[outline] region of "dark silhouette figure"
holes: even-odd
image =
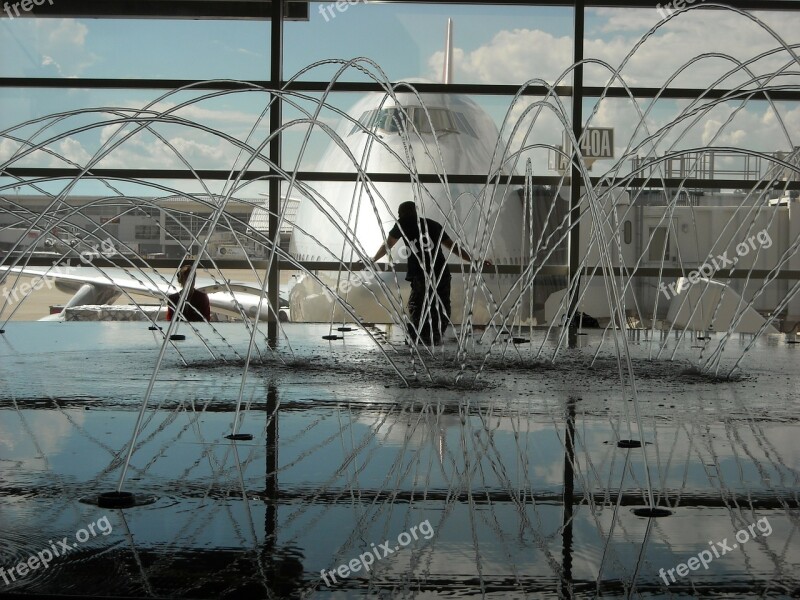
[[[468,253],[451,240],[441,224],[434,220],[419,217],[414,202],[401,203],[398,209],[398,220],[388,235],[386,242],[377,252],[373,258],[373,262],[378,261],[401,239],[406,243],[407,251],[403,254],[409,259],[406,279],[411,285],[411,293],[408,304],[408,310],[410,318],[409,334],[414,342],[422,341],[427,344],[439,344],[443,333],[449,325],[451,309],[450,297],[451,285],[451,276],[446,259],[441,249],[443,245],[465,261],[473,261]],[[483,265],[491,266],[491,262],[487,260]]]
[[[179,283],[184,289],[188,285],[190,289],[182,311],[182,316],[185,321],[198,322],[209,321],[211,317],[209,297],[206,293],[194,289],[194,278],[189,282],[187,281],[191,272],[191,266],[185,264],[179,271],[177,277]],[[171,321],[173,318],[182,293],[178,292],[168,296],[168,308],[167,319]]]

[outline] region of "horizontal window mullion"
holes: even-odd
[[[611,178],[590,177],[593,187],[603,183],[603,187],[620,186],[628,188],[673,189],[681,188],[714,189],[755,189],[776,188],[775,183],[766,179],[756,180],[730,179],[664,179],[653,177],[646,178],[642,177],[631,178],[623,177]],[[105,169],[95,169],[82,178],[87,180],[106,179],[111,180],[146,179],[177,179],[194,180],[195,176],[189,170]],[[64,168],[11,168],[3,171],[3,175],[24,179],[37,178],[73,178],[79,175],[79,170]],[[313,182],[356,182],[362,178],[358,173],[320,172],[296,172],[296,181]],[[377,183],[405,183],[409,181],[408,175],[401,173],[366,173],[367,180]],[[202,180],[225,181],[238,178],[240,172],[196,170],[195,174]],[[487,175],[471,175],[447,174],[447,183],[481,185],[487,183]],[[534,185],[570,186],[570,178],[558,176],[535,176],[531,178]],[[509,183],[515,185],[524,185],[526,181],[525,175],[503,175],[492,178],[491,182]],[[245,181],[267,178],[276,175],[269,171],[248,171],[240,178]],[[442,183],[444,179],[439,174],[418,174],[419,182],[426,184]],[[779,189],[800,190],[800,181],[780,182]],[[289,171],[287,175],[292,176],[293,172]]]
[[[254,86],[265,89],[280,89],[291,92],[320,93],[328,90],[341,93],[357,93],[384,92],[384,86],[374,82],[335,82],[304,81],[280,82],[274,87],[269,80],[236,81],[218,80],[182,80],[79,78],[32,78],[0,77],[0,88],[87,89],[173,90],[190,87],[197,90],[246,90]],[[693,99],[701,97],[708,99],[717,99],[725,97],[738,98],[746,97],[751,100],[800,101],[800,91],[794,86],[776,86],[780,89],[769,91],[759,91],[722,89],[631,87],[630,92],[636,99],[649,99],[657,97],[664,99]],[[414,88],[421,93],[441,93],[477,95],[514,96],[521,88],[517,85],[465,84],[414,83]],[[621,87],[583,86],[581,95],[587,99],[603,96],[610,98],[629,98],[629,91]],[[545,96],[549,90],[543,86],[528,86],[523,91],[524,96]],[[572,86],[558,86],[555,90],[559,97],[571,97],[574,91]]]

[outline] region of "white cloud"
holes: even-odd
[[[637,44],[658,21],[658,13],[654,10],[596,9],[597,15],[608,19],[602,29],[605,36],[590,41],[587,45],[587,56],[604,59],[617,68],[628,53],[633,52],[629,63],[623,68],[622,75],[630,85],[661,87],[684,65],[706,53],[720,53],[744,62],[765,52],[780,47],[780,42],[767,30],[749,18],[734,12],[717,10],[694,10],[677,16],[662,26],[637,48]],[[698,60],[671,85],[702,88],[713,85],[716,79],[737,66],[732,61],[718,57],[706,57]],[[766,26],[775,26],[788,43],[797,43],[800,17],[797,13],[773,13],[758,14]],[[775,72],[793,58],[784,50],[777,54],[752,64],[749,68],[758,74]],[[723,83],[722,87],[732,87],[749,77],[741,73]],[[595,77],[592,83],[601,84],[604,77]],[[605,39],[610,32],[617,35],[609,41]]]
[[[57,71],[59,75],[63,76],[64,73],[61,67],[51,56],[47,55],[42,55],[41,65],[44,67],[53,66]]]
[[[234,54],[239,54],[265,61],[267,58],[264,54],[240,47],[233,47],[218,40],[213,40],[211,43],[222,51]]]
[[[47,471],[47,464],[44,460],[51,460],[60,454],[72,435],[86,422],[84,410],[66,409],[72,418],[73,424],[63,414],[53,411],[20,411],[16,413],[9,411],[10,415],[4,422],[0,422],[0,447],[5,468],[11,467],[22,473],[32,474]],[[26,423],[20,422],[16,415],[25,415]]]
[[[86,44],[90,29],[84,24],[72,19],[33,19],[35,29],[31,33],[36,42],[33,46],[42,53],[41,65],[44,67],[55,66],[60,77],[79,77],[92,65],[97,61],[98,57],[86,48]]]
[[[540,78],[553,82],[571,62],[572,42],[570,37],[556,37],[549,33],[538,30],[522,29],[515,29],[511,31],[500,31],[488,44],[468,53],[460,48],[454,49],[453,60],[456,72],[454,80],[458,82],[505,84],[520,84],[529,79]],[[437,81],[441,74],[444,57],[444,52],[436,52],[429,61],[429,66]]]
[[[57,164],[53,164],[53,157],[42,150],[38,150],[23,157],[19,157],[24,150],[19,150],[23,145],[13,140],[7,139],[0,139],[0,165],[19,168],[23,167],[64,166],[63,161],[58,161]],[[13,161],[7,165],[3,164],[11,159],[13,155],[15,157]],[[25,150],[31,146],[24,145]]]
[[[6,138],[0,140],[0,164],[10,159],[18,150],[20,146],[19,143]]]
[[[44,32],[48,43],[49,47],[67,46],[80,47],[84,46],[88,32],[87,26],[72,19],[60,19],[51,22],[50,26],[43,21],[37,24],[40,30]]]
[[[164,136],[169,145],[146,132],[140,132],[128,139],[99,162],[98,168],[127,168],[180,169],[187,168],[180,156],[192,167],[198,169],[229,169],[234,167],[239,150],[227,142],[187,130],[181,135]],[[256,162],[252,168],[263,168],[263,164]],[[110,132],[115,127],[109,127]]]
[[[58,144],[58,149],[60,154],[72,162],[83,166],[89,161],[90,155],[86,152],[78,141],[69,137],[61,140]]]

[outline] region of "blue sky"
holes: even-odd
[[[135,20],[79,20],[78,25],[86,29],[84,43],[72,45],[73,56],[59,55],[59,41],[65,42],[69,34],[51,35],[56,20],[14,19],[2,18],[0,22],[0,69],[4,76],[59,76],[58,66],[42,63],[42,55],[51,56],[62,70],[63,76],[167,78],[240,78],[267,79],[269,74],[269,23],[237,21]],[[445,21],[452,16],[456,22],[456,40],[459,47],[472,51],[489,41],[496,32],[515,27],[539,28],[559,36],[569,36],[572,23],[572,11],[562,8],[531,8],[502,6],[458,7],[443,5],[406,5],[356,4],[326,21],[317,9],[327,3],[314,3],[308,22],[287,22],[286,27],[285,71],[287,76],[317,60],[330,57],[347,58],[367,56],[379,62],[392,78],[417,77],[428,75],[427,58],[444,47]],[[50,25],[46,30],[35,26],[43,23]]]

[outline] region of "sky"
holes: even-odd
[[[406,5],[361,2],[321,14],[327,3],[312,3],[309,21],[286,23],[285,77],[291,77],[319,60],[365,58],[377,64],[364,66],[379,78],[381,70],[391,81],[417,77],[437,82],[441,77],[446,20],[453,17],[455,30],[455,82],[520,85],[537,77],[554,84],[572,66],[572,10],[561,7]],[[267,80],[269,61],[269,22],[10,18],[0,18],[0,73],[6,77],[213,79]],[[671,86],[710,88],[734,64],[722,54],[743,62],[774,49],[781,50],[748,65],[755,75],[764,76],[788,67],[788,73],[771,81],[797,87],[800,64],[780,43],[800,44],[800,12],[765,12],[752,15],[708,9],[712,2],[698,2],[693,10],[678,14],[649,37],[647,32],[662,19],[657,10],[596,8],[587,12],[586,58],[603,60],[631,86],[662,87],[674,76]],[[689,119],[673,122],[691,101],[658,101],[643,120],[650,101],[606,100],[599,105],[590,125],[615,128],[616,161],[597,162],[593,174],[602,174],[651,133],[666,127],[666,134],[655,151],[711,145],[743,147],[768,152],[800,146],[800,107],[790,103],[727,103]],[[143,131],[113,151],[101,162],[101,167],[186,168],[178,153],[193,167],[228,169],[242,160],[236,144],[195,128],[163,124],[157,128],[163,139]],[[94,108],[137,109],[155,101],[153,109],[168,110],[198,94],[184,91],[161,98],[161,91],[6,89],[0,90],[0,129],[67,110]],[[175,114],[257,146],[266,139],[264,113],[268,98],[266,93],[252,92],[208,98]],[[119,132],[107,111],[75,116],[53,123],[35,139],[50,140],[46,147],[82,165]],[[559,107],[554,103],[533,122],[527,143],[560,144],[564,125],[558,116],[569,117],[569,98]],[[513,124],[531,101],[511,106],[509,97],[474,97],[500,126],[509,108]],[[302,168],[312,168],[326,151],[327,139],[318,135],[304,156]],[[285,157],[293,167],[303,137],[301,127],[286,134]],[[317,66],[300,76],[305,80],[329,81],[342,62]],[[64,160],[39,152],[15,165],[64,166]],[[591,85],[606,85],[612,71],[589,64],[585,81]],[[0,163],[9,159],[21,144],[7,136],[0,138]],[[358,94],[334,94],[329,102],[345,111],[359,99]],[[546,151],[531,152],[536,174],[549,174]],[[365,73],[352,67],[340,76],[345,81],[367,81]],[[741,71],[716,85],[731,88],[746,81]],[[31,139],[40,125],[32,125],[12,132],[18,138]],[[341,119],[329,110],[320,115],[324,122],[334,127]],[[300,113],[287,106],[286,119],[296,118]],[[588,116],[596,106],[593,100],[583,106]],[[80,126],[92,127],[86,132],[73,131]],[[511,145],[524,143],[519,136]]]

